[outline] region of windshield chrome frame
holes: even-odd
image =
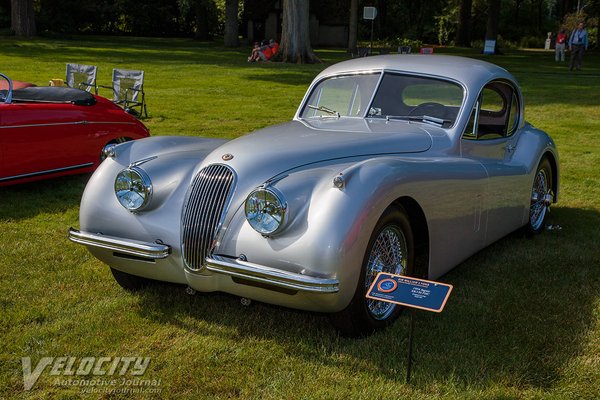
[[[374,96],[378,89],[382,79],[384,70],[378,69],[376,70],[369,70],[353,72],[334,74],[322,77],[322,78],[315,82],[310,86],[305,95],[294,119],[308,121],[308,118],[303,118],[302,115],[308,106],[308,101],[316,88],[323,82],[330,79],[342,77],[364,75],[373,75],[380,74],[374,88],[372,95],[368,103],[369,107],[373,103]],[[363,114],[354,116],[342,115],[339,117],[344,118],[358,118],[365,119],[369,108],[367,108]]]

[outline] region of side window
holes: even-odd
[[[518,99],[516,94],[513,90],[509,114],[507,129],[507,137],[513,134],[517,128],[519,120],[519,109],[520,111]]]
[[[519,116],[519,106],[517,94],[511,85],[502,81],[494,81],[484,87],[472,112],[466,128],[463,137],[467,139],[495,139],[509,136],[513,134],[517,127]]]

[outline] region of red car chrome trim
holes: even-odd
[[[93,163],[86,163],[83,164],[72,166],[61,168],[50,170],[36,172],[25,174],[7,177],[0,178],[0,182],[2,182],[19,179],[55,173],[59,172],[63,172],[90,167],[93,166]]]
[[[83,125],[87,124],[92,125],[92,124],[97,125],[103,124],[122,125],[137,125],[133,122],[122,122],[100,121],[79,121],[75,122],[62,122],[58,123],[36,124],[16,125],[0,126],[0,129],[19,128],[39,127],[52,126],[77,125]]]

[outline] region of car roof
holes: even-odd
[[[473,85],[482,85],[493,79],[505,79],[516,82],[515,78],[503,68],[491,63],[471,58],[445,55],[399,54],[397,55],[386,55],[357,58],[335,64],[325,69],[316,77],[315,82],[326,76],[351,73],[363,72],[371,70],[386,70],[446,77],[462,83],[469,87]]]

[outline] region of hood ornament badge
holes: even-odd
[[[229,153],[222,155],[222,159],[225,161],[228,161],[234,158],[235,157],[231,154]]]

